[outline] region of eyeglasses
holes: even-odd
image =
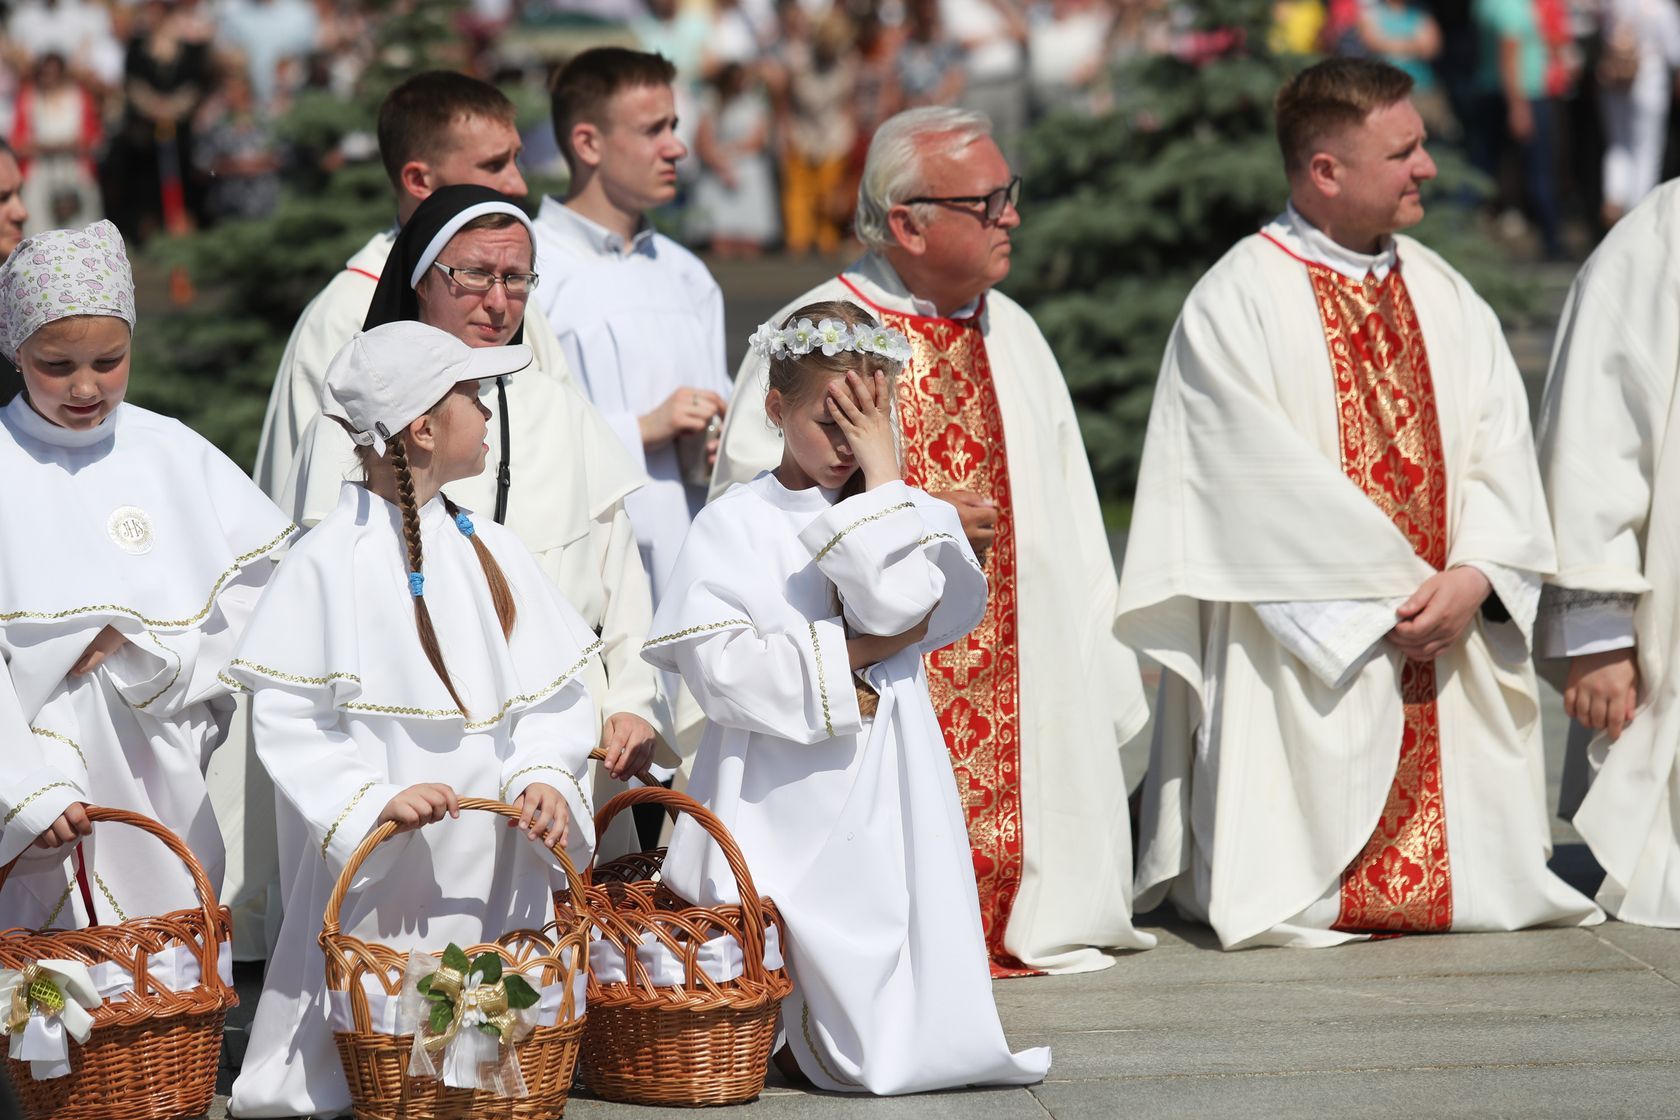
[[[511,272],[499,277],[484,270],[452,267],[438,262],[433,262],[433,267],[441,271],[464,290],[475,293],[487,292],[499,282],[509,296],[521,296],[529,294],[538,285],[539,275],[533,272],[527,273]]]
[[[905,204],[956,204],[960,206],[983,204],[983,220],[988,223],[994,223],[1000,220],[1007,207],[1018,207],[1021,192],[1022,178],[1015,175],[1007,185],[983,195],[965,196],[920,196],[903,200]]]

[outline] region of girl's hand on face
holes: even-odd
[[[512,806],[520,811],[519,820],[508,820],[509,827],[523,828],[529,838],[536,839],[540,836],[542,843],[549,848],[565,844],[569,838],[569,811],[563,798],[556,788],[542,783],[531,783]]]
[[[113,654],[127,641],[126,637],[110,626],[105,626],[95,637],[83,653],[71,667],[69,675],[76,676],[90,673],[101,665],[109,655]]]
[[[855,372],[848,372],[845,377],[831,380],[826,388],[829,414],[844,435],[855,459],[863,473],[866,491],[902,478],[891,422],[891,390],[884,372],[876,368],[868,381]]]
[[[391,822],[398,825],[398,832],[412,831],[424,825],[441,820],[446,816],[459,818],[459,805],[457,796],[451,787],[442,783],[426,783],[411,786],[394,796],[383,809],[378,819],[378,823]]]

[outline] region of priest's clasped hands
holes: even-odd
[[[1409,658],[1420,661],[1433,660],[1462,639],[1492,589],[1487,577],[1473,566],[1458,566],[1430,577],[1395,611],[1399,621],[1388,634],[1389,640]]]

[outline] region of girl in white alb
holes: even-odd
[[[663,669],[679,671],[710,720],[688,789],[723,820],[739,844],[759,889],[776,900],[785,921],[794,991],[783,1004],[784,1035],[799,1072],[826,1090],[899,1094],[979,1084],[1030,1084],[1049,1069],[1048,1049],[1010,1053],[993,1000],[967,832],[945,742],[929,698],[921,657],[969,631],[984,615],[987,588],[954,508],[902,482],[893,430],[890,380],[908,353],[908,342],[852,303],[829,302],[795,310],[781,329],[767,323],[753,341],[771,359],[766,410],[786,440],[782,465],[732,489],[700,512],[684,545],[644,656]],[[685,818],[677,825],[664,866],[665,883],[702,906],[737,901],[733,876],[706,835]]]
[[[483,470],[487,411],[479,402],[480,381],[516,372],[532,361],[527,346],[471,348],[442,330],[403,320],[362,333],[337,354],[326,375],[322,410],[346,424],[361,450],[367,483],[345,482],[338,506],[302,539],[279,570],[227,672],[252,691],[254,749],[277,787],[284,918],[229,1109],[239,1118],[334,1114],[351,1103],[335,1046],[318,937],[326,901],[343,866],[371,830],[386,821],[408,833],[380,847],[364,867],[340,917],[345,933],[401,951],[466,946],[551,922],[557,869],[540,847],[564,840],[578,866],[587,862],[593,840],[591,810],[578,782],[599,728],[584,677],[601,644],[510,530],[453,506],[440,487]],[[459,815],[458,798],[467,796],[509,801],[523,812],[519,833],[487,814]],[[423,833],[411,831],[447,816],[460,817]]]
[[[0,414],[0,653],[7,671],[0,680],[0,864],[26,853],[0,895],[0,927],[76,928],[195,906],[195,894],[186,870],[158,844],[113,825],[92,836],[84,803],[126,809],[156,819],[184,839],[216,885],[222,880],[223,846],[203,777],[210,753],[221,741],[232,704],[229,687],[217,678],[294,527],[229,459],[178,422],[125,403],[135,316],[132,278],[120,234],[105,220],[81,230],[53,230],[23,241],[0,268],[0,350],[20,368],[25,388]]]

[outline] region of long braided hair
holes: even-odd
[[[396,480],[417,629],[422,648],[429,662],[463,715],[468,712],[449,674],[423,592],[423,552],[420,519],[406,447],[406,433],[399,433],[388,442],[389,458]],[[510,638],[517,620],[517,607],[510,587],[497,561],[452,500],[443,495],[445,509],[461,530],[470,539],[486,581],[504,638]],[[364,456],[371,455],[371,449],[362,449]]]

